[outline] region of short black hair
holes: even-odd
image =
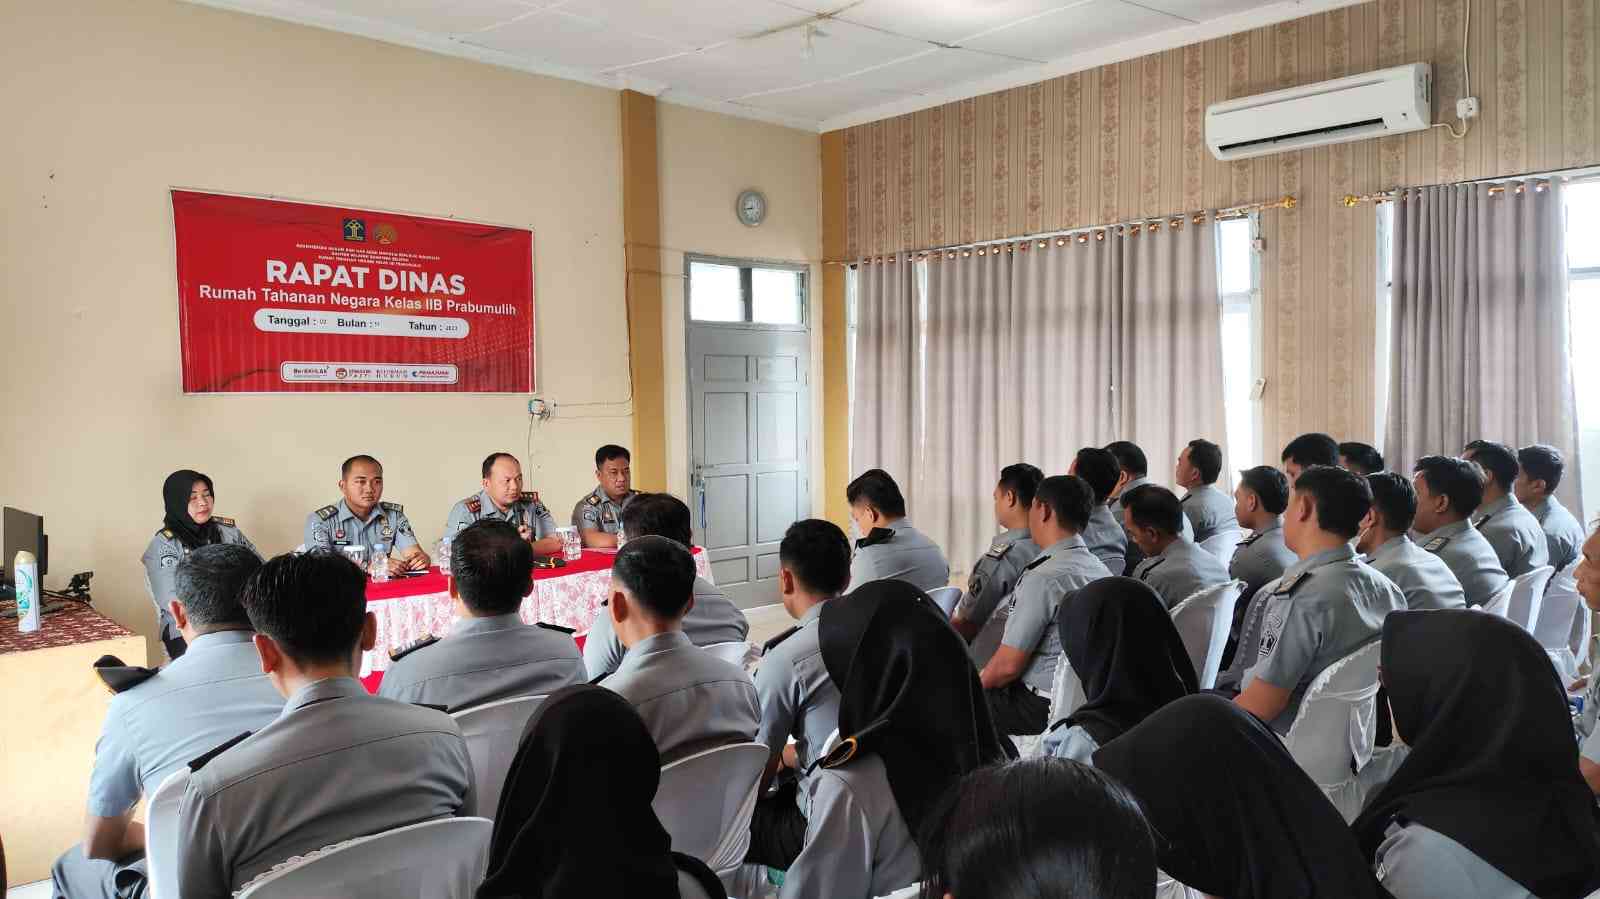
[[[1288,505],[1289,485],[1286,475],[1277,468],[1262,465],[1245,470],[1240,473],[1241,485],[1254,493],[1259,499],[1264,509],[1269,513],[1275,515],[1283,515]]]
[[[673,540],[687,547],[693,544],[693,529],[691,511],[683,501],[668,493],[639,493],[626,502],[621,515],[623,531],[630,540],[637,537],[658,536]]]
[[[516,612],[529,589],[534,560],[533,548],[518,535],[516,527],[501,519],[487,518],[470,524],[451,539],[451,572],[462,600],[472,612],[482,615],[498,615]]]
[[[1060,475],[1045,478],[1039,483],[1034,501],[1046,504],[1059,521],[1080,533],[1087,528],[1095,503],[1094,490],[1083,478],[1073,475]]]
[[[1298,436],[1289,442],[1283,450],[1280,461],[1286,463],[1292,460],[1303,468],[1315,465],[1325,465],[1336,466],[1339,462],[1339,445],[1332,437],[1324,433],[1314,432]]]
[[[1146,455],[1139,446],[1132,442],[1124,440],[1111,442],[1104,448],[1115,456],[1122,470],[1134,478],[1146,476],[1148,472],[1148,463]]]
[[[1366,476],[1372,498],[1372,503],[1382,520],[1385,531],[1403,533],[1409,531],[1413,525],[1418,502],[1415,488],[1408,479],[1397,473],[1384,471]]]
[[[1510,447],[1502,443],[1480,439],[1471,442],[1464,448],[1464,453],[1472,453],[1470,460],[1478,465],[1503,489],[1509,490],[1520,472],[1520,466],[1517,453]]]
[[[603,467],[606,462],[619,458],[631,463],[631,454],[627,449],[619,445],[607,444],[599,448],[595,454],[595,465],[597,470]]]
[[[1015,463],[1001,469],[998,486],[1011,492],[1016,496],[1019,504],[1025,507],[1031,506],[1035,496],[1039,482],[1043,480],[1044,475],[1040,469],[1028,463]]]
[[[363,454],[359,454],[346,459],[341,466],[341,479],[348,478],[352,467],[358,463],[363,463],[372,465],[378,468],[381,474],[382,468],[381,464],[374,456]]]
[[[360,642],[366,611],[366,572],[339,552],[319,551],[299,555],[283,554],[266,561],[247,581],[240,598],[254,630],[273,639],[287,656],[298,664],[327,664],[346,660],[355,652]]]
[[[1385,470],[1385,459],[1374,446],[1360,442],[1350,441],[1339,443],[1338,448],[1340,456],[1358,469],[1357,473],[1361,475],[1370,475]]]
[[[1349,539],[1359,536],[1361,522],[1370,510],[1372,503],[1372,494],[1365,478],[1336,465],[1318,465],[1305,469],[1297,479],[1293,489],[1296,493],[1309,495],[1315,503],[1318,529]]]
[[[1194,439],[1187,444],[1190,464],[1199,472],[1203,484],[1210,485],[1216,482],[1222,469],[1223,456],[1220,446],[1206,439]]]
[[[1141,527],[1148,527],[1169,535],[1179,535],[1183,528],[1183,512],[1181,502],[1172,491],[1159,485],[1144,484],[1123,495],[1122,499],[1123,507],[1131,517],[1133,523]]]
[[[870,504],[886,517],[893,518],[903,517],[906,513],[904,497],[894,479],[885,471],[875,468],[862,473],[847,486],[847,500],[850,505],[854,506],[864,502]]]
[[[1104,503],[1116,486],[1121,474],[1120,464],[1114,454],[1102,448],[1092,447],[1084,447],[1077,452],[1074,462],[1074,470],[1077,476],[1086,481],[1093,490],[1095,504]]]
[[[630,539],[617,553],[612,569],[612,576],[633,598],[654,616],[669,620],[681,618],[685,613],[692,597],[696,575],[695,563],[689,549],[681,543],[666,537],[652,535]]]
[[[1541,480],[1546,483],[1546,493],[1554,493],[1561,482],[1564,472],[1564,457],[1560,450],[1553,446],[1545,444],[1536,444],[1521,448],[1518,453],[1518,463],[1531,480]]]
[[[240,595],[246,582],[261,566],[261,561],[254,551],[241,544],[213,544],[197,547],[178,563],[175,572],[175,594],[182,603],[191,625],[198,630],[250,626],[249,618],[240,602]]]
[[[1452,510],[1458,515],[1469,516],[1481,505],[1484,491],[1484,476],[1480,467],[1469,461],[1456,457],[1433,455],[1421,458],[1414,467],[1413,473],[1422,476],[1433,494],[1446,496]]]
[[[492,469],[495,462],[502,458],[507,458],[514,462],[519,461],[513,454],[505,452],[494,452],[487,456],[482,463],[481,477],[487,479],[490,475]]]
[[[794,523],[787,530],[780,544],[779,553],[780,564],[791,572],[797,580],[809,590],[826,595],[840,594],[849,585],[852,556],[850,543],[845,533],[834,523],[820,519],[806,519]]]

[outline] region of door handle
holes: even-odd
[[[705,533],[707,526],[706,513],[707,505],[705,479],[702,466],[697,464],[693,469],[691,475],[691,483],[696,492],[696,501],[699,513],[700,530]]]

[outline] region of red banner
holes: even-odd
[[[189,393],[375,391],[530,393],[534,390],[532,233],[528,230],[339,207],[173,190],[184,392]]]

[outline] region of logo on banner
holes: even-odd
[[[342,367],[334,369],[334,377],[338,380],[343,380],[347,378],[348,374],[347,370]]]
[[[344,218],[342,222],[343,236],[346,241],[361,242],[366,242],[366,223],[360,218]]]
[[[397,242],[398,238],[397,230],[393,224],[387,223],[379,223],[376,227],[375,232],[375,236],[378,243],[385,245],[393,244]]]

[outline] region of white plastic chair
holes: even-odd
[[[1506,617],[1531,633],[1539,616],[1547,586],[1554,573],[1554,569],[1547,565],[1535,568],[1513,579],[1512,583],[1513,591],[1507,607]]]
[[[471,899],[486,873],[493,822],[479,817],[457,817],[427,821],[344,842],[292,859],[251,881],[236,895],[237,899]]]
[[[1580,560],[1575,560],[1563,570],[1551,576],[1532,629],[1534,636],[1549,655],[1565,683],[1569,683],[1578,676],[1578,653],[1581,647],[1573,647],[1573,635],[1582,628],[1576,618],[1587,617],[1587,610],[1576,588],[1575,569]]]
[[[742,863],[750,842],[750,822],[758,796],[761,775],[771,755],[766,745],[751,742],[716,747],[670,763],[661,769],[660,782],[652,806],[671,837],[673,849],[701,859],[721,877],[732,875]]]
[[[945,586],[930,591],[929,596],[940,609],[949,619],[952,615],[962,595],[962,588],[955,586]]]
[[[1486,602],[1482,606],[1478,607],[1480,611],[1508,618],[1510,603],[1516,584],[1516,579],[1510,580]]]
[[[1222,654],[1226,646],[1233,617],[1233,609],[1246,585],[1241,581],[1231,581],[1201,590],[1179,603],[1170,613],[1174,624],[1189,655],[1202,690],[1214,687],[1219,671]]]
[[[1244,535],[1242,531],[1237,529],[1229,529],[1212,535],[1199,543],[1201,547],[1214,555],[1221,561],[1224,568],[1228,567],[1235,552]]]
[[[179,811],[191,771],[183,765],[166,777],[148,798],[145,823],[147,882],[150,899],[179,899],[177,875],[180,840]]]
[[[1372,757],[1375,737],[1376,695],[1379,688],[1378,669],[1382,641],[1375,640],[1329,666],[1311,684],[1284,741],[1290,753],[1349,823],[1358,815],[1365,800],[1355,775]]]
[[[469,751],[475,775],[477,803],[471,813],[492,820],[498,808],[498,801],[528,721],[545,699],[545,694],[494,701],[451,713],[461,730]]]

